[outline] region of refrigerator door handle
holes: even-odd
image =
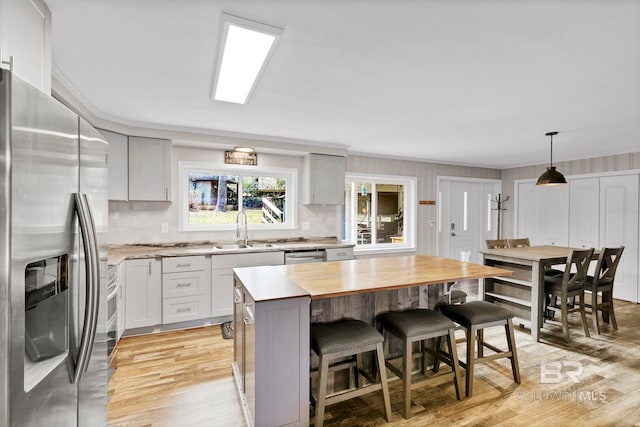
[[[88,365],[96,333],[99,309],[99,251],[94,223],[86,194],[74,193],[76,212],[78,217],[81,234],[83,242],[86,266],[86,298],[83,330],[73,377],[73,383],[78,383],[86,370]]]

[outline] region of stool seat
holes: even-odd
[[[315,427],[322,427],[324,423],[325,408],[328,405],[373,392],[382,391],[386,420],[391,421],[391,407],[385,367],[385,360],[383,350],[384,336],[373,327],[364,321],[345,318],[337,321],[325,323],[315,323],[311,325],[311,348],[319,356],[317,386],[315,397],[312,392],[310,397],[315,410]],[[355,367],[355,388],[327,395],[328,376],[330,372],[342,369],[350,369],[350,388],[351,386],[351,372]],[[376,356],[379,379],[375,378],[367,372],[361,368],[361,361],[362,353],[374,352]],[[348,356],[353,362],[346,363],[338,361]],[[361,376],[369,380],[370,384],[366,385],[360,380]],[[332,365],[331,361],[339,360]]]
[[[311,329],[311,347],[318,355],[330,353],[335,353],[358,348],[377,344],[383,342],[384,338],[376,329],[361,321],[353,319],[342,319],[334,322],[319,324],[312,324]]]
[[[412,379],[413,371],[413,361],[417,358],[422,360],[421,369],[423,377],[421,382],[440,381],[440,377],[447,376],[452,378],[455,386],[457,398],[462,399],[461,384],[461,377],[455,339],[455,323],[442,314],[428,309],[410,309],[405,311],[387,312],[377,316],[376,321],[379,329],[399,338],[402,342],[402,368],[400,369],[388,360],[385,365],[403,381],[403,415],[407,420],[410,416],[411,400]],[[451,367],[451,372],[427,378],[427,354],[434,356],[433,373],[437,373],[439,369],[439,363],[442,361]],[[444,352],[441,347],[442,338],[445,338],[448,345],[448,353]],[[434,350],[427,348],[428,339],[436,339]],[[418,343],[418,354],[413,351],[414,343]]]
[[[474,365],[501,358],[508,358],[511,364],[514,381],[518,384],[521,382],[512,319],[515,315],[507,309],[486,301],[474,301],[456,305],[444,305],[440,307],[442,313],[466,329],[466,362],[459,362],[466,370],[466,396],[471,398],[473,391],[473,385]],[[503,350],[484,341],[484,328],[504,325],[508,349]],[[494,354],[484,356],[484,348],[490,349]],[[477,357],[473,348],[477,340]]]
[[[417,310],[410,310],[398,312],[390,312],[379,315],[377,319],[383,328],[397,336],[404,337],[410,337],[428,334],[440,331],[446,331],[450,329],[455,329],[455,324],[447,317],[437,312],[430,310],[419,309]]]
[[[514,317],[512,312],[495,304],[485,301],[473,301],[464,304],[452,305],[444,305],[440,307],[442,313],[457,323],[463,326],[468,326],[510,319]]]

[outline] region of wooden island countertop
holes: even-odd
[[[266,267],[251,267],[234,269],[236,274],[256,301],[289,298],[307,295],[312,299],[318,299],[405,288],[421,285],[428,285],[496,276],[507,276],[513,274],[510,270],[469,263],[441,257],[418,255],[371,258],[353,260]]]

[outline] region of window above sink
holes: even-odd
[[[297,190],[297,169],[285,168],[272,168],[192,162],[180,162],[179,171],[180,228],[184,231],[197,230],[227,230],[236,229],[239,214],[245,212],[249,229],[290,229],[295,227],[294,222]],[[242,249],[237,246],[231,249]]]

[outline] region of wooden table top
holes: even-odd
[[[512,271],[504,269],[485,266],[480,264],[461,262],[453,259],[438,257],[417,255],[412,256],[384,257],[320,263],[298,264],[277,267],[295,284],[308,292],[312,299],[331,297],[395,289],[420,285],[438,284],[466,279],[477,279],[485,277],[511,275]]]
[[[511,248],[488,249],[481,251],[481,252],[487,255],[492,255],[508,257],[532,261],[548,261],[553,260],[565,262],[571,249],[575,249],[579,250],[585,248],[574,248],[562,246],[544,245],[539,245],[537,246]],[[594,256],[596,259],[600,251],[594,251]]]

